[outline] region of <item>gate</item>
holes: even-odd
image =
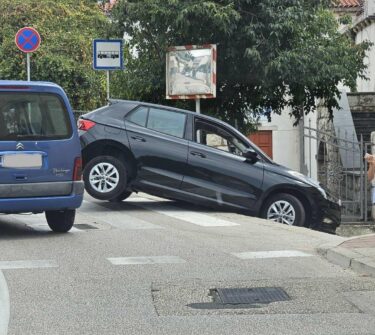
[[[348,135],[345,131],[342,135],[338,130],[337,135],[333,133],[312,128],[310,119],[309,126],[304,127],[303,137],[304,147],[304,161],[305,173],[319,181],[328,192],[329,196],[336,200],[341,202],[342,208],[342,221],[351,222],[367,222],[371,209],[370,186],[367,180],[367,167],[363,158],[365,152],[371,152],[371,143],[364,143],[361,135],[359,142],[355,134]]]

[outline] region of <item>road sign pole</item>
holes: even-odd
[[[110,72],[109,70],[105,71],[107,72],[107,101],[109,101],[110,97]]]
[[[27,53],[27,81],[31,81],[30,66],[30,55],[31,54]]]
[[[196,113],[199,114],[201,113],[200,104],[200,98],[196,98],[198,99],[195,99],[196,105]]]

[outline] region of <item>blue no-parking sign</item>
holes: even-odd
[[[24,27],[18,31],[15,37],[15,42],[18,48],[22,51],[26,53],[30,53],[35,51],[39,48],[41,41],[40,35],[39,34],[36,29],[35,29],[31,27]]]

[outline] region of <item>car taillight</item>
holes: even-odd
[[[96,125],[96,123],[92,121],[83,119],[79,119],[78,122],[78,129],[83,131],[87,131]]]
[[[80,157],[76,157],[78,158],[75,158],[73,174],[73,181],[80,181],[82,178],[82,158]]]

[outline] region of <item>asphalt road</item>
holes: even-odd
[[[78,214],[75,227],[70,233],[61,235],[50,232],[42,215],[0,215],[0,335],[53,334],[244,334],[356,334],[375,334],[375,279],[359,275],[329,263],[316,254],[315,248],[330,242],[339,241],[339,237],[296,227],[289,227],[233,213],[210,211],[185,204],[171,202],[144,195],[137,195],[120,204],[101,202],[87,196]],[[261,287],[281,287],[291,299],[267,304],[239,305],[225,305],[213,301],[217,288],[256,288]]]

